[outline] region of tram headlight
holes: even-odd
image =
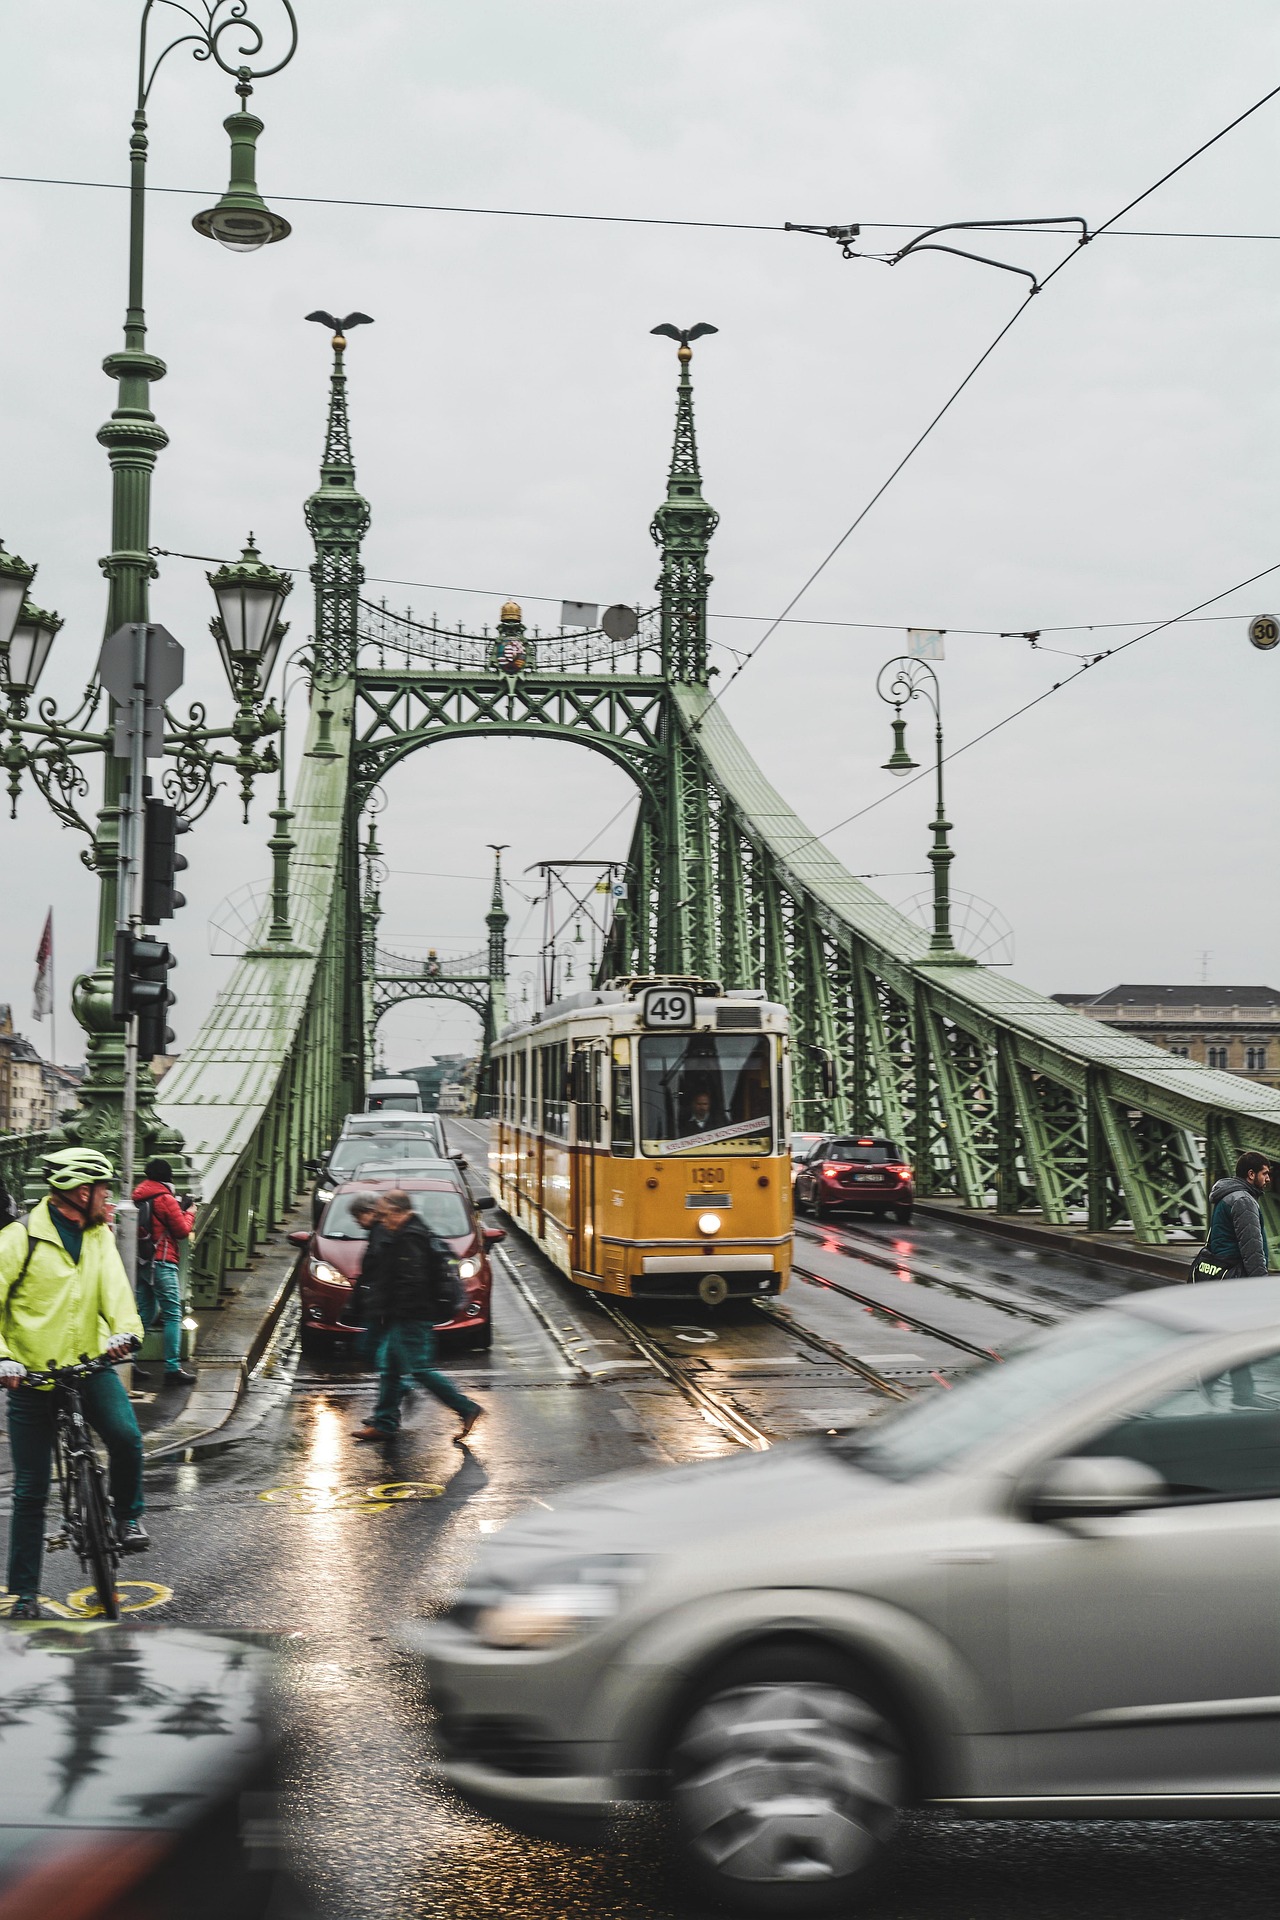
[[[530,1584],[518,1590],[489,1590],[474,1613],[474,1632],[485,1645],[506,1650],[537,1650],[604,1625],[618,1613],[630,1588],[642,1577],[644,1562],[639,1556],[605,1555],[558,1563],[544,1569]]]
[[[712,1213],[704,1213],[699,1216],[697,1223],[699,1232],[704,1235],[712,1235],[719,1231],[721,1223],[720,1215]]]

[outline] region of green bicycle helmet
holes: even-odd
[[[47,1185],[56,1191],[71,1191],[83,1186],[108,1182],[114,1178],[114,1169],[111,1161],[102,1153],[87,1147],[73,1147],[50,1154],[43,1159],[42,1166]]]

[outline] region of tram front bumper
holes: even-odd
[[[681,1299],[708,1297],[708,1282],[717,1282],[710,1292],[720,1299],[762,1297],[780,1292],[785,1284],[787,1267],[779,1267],[771,1253],[706,1254],[693,1249],[682,1253],[643,1256],[640,1272],[632,1277],[631,1290],[634,1297]]]

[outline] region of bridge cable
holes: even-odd
[[[1117,222],[1280,93],[1278,84],[1132,199],[1073,248],[1024,299],[885,480],[787,604],[785,608],[709,702],[692,727],[698,732],[707,712],[719,703],[729,688],[751,662],[804,594],[831,562],[930,435],[994,351],[1021,318],[1037,292],[1042,290],[1093,240],[1114,227]]]

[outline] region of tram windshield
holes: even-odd
[[[697,1033],[644,1037],[639,1042],[641,1139],[644,1154],[661,1157],[704,1153],[713,1148],[717,1155],[761,1155],[773,1151],[773,1084],[770,1037]]]

